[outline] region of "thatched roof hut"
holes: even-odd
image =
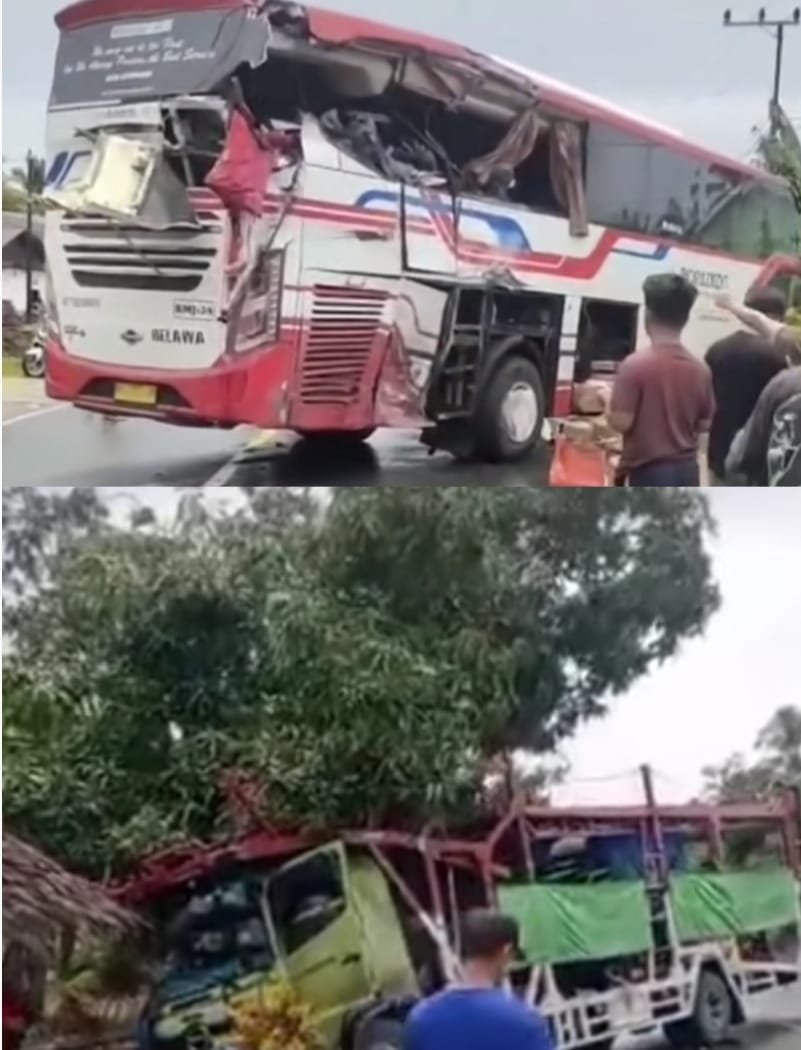
[[[12,835],[4,832],[2,846],[2,902],[3,946],[12,941],[26,944],[37,953],[51,944],[56,934],[66,929],[99,933],[115,933],[134,928],[138,922],[135,916],[115,903],[100,887],[84,879],[69,873],[38,850]]]
[[[137,917],[116,904],[99,886],[68,872],[38,850],[10,834],[3,832],[2,851],[2,928],[4,995],[11,991],[32,1019],[42,1010],[46,974],[57,953],[87,935],[111,936],[135,930],[139,924]]]

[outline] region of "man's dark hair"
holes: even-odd
[[[647,278],[643,287],[646,307],[656,322],[676,331],[683,329],[686,325],[698,296],[698,290],[689,280],[677,274],[660,274]]]
[[[746,297],[745,304],[748,308],[758,311],[773,320],[784,321],[787,308],[787,303],[785,297],[780,290],[772,287],[768,287],[753,291]]]
[[[508,947],[517,948],[519,933],[517,922],[513,918],[490,910],[477,909],[466,913],[461,922],[461,954],[466,961],[492,958]]]

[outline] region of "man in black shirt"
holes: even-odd
[[[733,440],[750,418],[763,390],[774,377],[786,367],[786,358],[773,342],[743,329],[713,344],[705,358],[712,373],[717,409],[710,434],[709,461],[713,473],[721,480],[725,477],[725,463]],[[786,308],[784,297],[777,289],[767,288],[752,293],[746,301],[746,306],[777,322],[783,322]]]
[[[729,459],[729,467],[732,472],[744,474],[751,486],[772,486],[795,487],[801,485],[801,365],[784,370],[771,381],[762,393],[748,425],[736,441]]]

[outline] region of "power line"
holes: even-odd
[[[788,18],[780,19],[769,19],[764,7],[759,10],[758,19],[735,20],[730,9],[725,10],[723,20],[725,28],[755,28],[764,29],[773,28],[777,29],[776,40],[776,53],[774,69],[774,80],[773,93],[770,106],[771,134],[776,135],[780,129],[781,121],[781,109],[780,102],[785,29],[801,27],[801,7],[796,7]]]

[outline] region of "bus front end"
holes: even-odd
[[[270,24],[249,7],[188,10],[173,15],[109,17],[108,6],[98,2],[70,8],[59,17],[61,36],[49,113],[46,234],[48,335],[46,385],[48,396],[108,415],[140,416],[183,425],[233,426],[244,421],[267,426],[285,424],[298,328],[292,324],[298,291],[284,287],[290,273],[300,265],[300,239],[279,203],[286,188],[300,177],[300,153],[273,151],[274,168],[259,188],[259,206],[238,220],[206,183],[224,151],[230,134],[232,71],[260,61],[265,56]]]

